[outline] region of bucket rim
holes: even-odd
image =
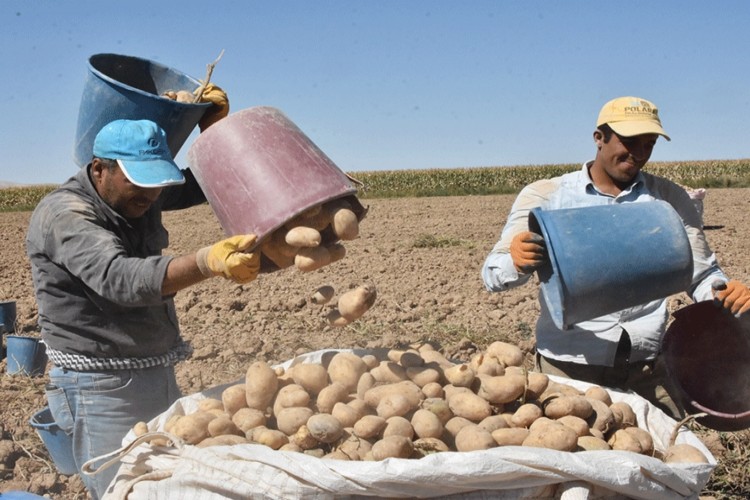
[[[91,73],[102,80],[114,85],[148,98],[170,101],[174,106],[189,108],[193,107],[202,108],[210,107],[213,103],[207,102],[189,103],[176,101],[148,92],[142,90],[115,79],[104,73],[94,66],[94,59],[104,57],[114,57],[144,62],[150,65],[179,74],[194,83],[196,89],[201,85],[200,81],[193,77],[185,73],[174,68],[150,59],[141,57],[115,53],[99,53],[91,55],[88,59],[88,68]]]

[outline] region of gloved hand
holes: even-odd
[[[715,300],[734,314],[739,316],[750,309],[750,289],[737,280],[731,280],[727,283],[717,280],[712,285]]]
[[[260,270],[260,252],[245,253],[247,249],[254,245],[257,239],[255,234],[233,236],[201,249],[196,253],[197,265],[205,277],[221,276],[239,283],[247,283],[256,279]]]
[[[519,272],[527,274],[532,272],[545,263],[547,259],[545,242],[542,236],[536,233],[529,231],[525,231],[518,234],[512,239],[510,247],[510,254],[514,265]]]
[[[199,102],[209,102],[213,105],[208,108],[199,122],[200,131],[202,132],[214,123],[228,115],[229,111],[229,102],[227,94],[219,87],[212,83],[208,83],[202,93]],[[197,94],[199,89],[196,89],[194,93]]]

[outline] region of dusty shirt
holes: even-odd
[[[204,202],[205,198],[191,173],[185,170],[186,184],[165,188],[160,197],[143,217],[133,220],[127,220],[115,212],[99,197],[89,178],[87,166],[41,201],[32,214],[27,235],[27,252],[30,259],[43,339],[52,348],[66,353],[97,357],[123,358],[157,356],[165,353],[178,342],[179,330],[172,297],[164,297],[161,293],[162,282],[171,257],[160,255],[169,244],[168,233],[161,223],[161,210],[184,208]]]
[[[513,264],[509,251],[511,240],[517,234],[528,229],[528,215],[532,208],[539,207],[546,210],[659,200],[667,201],[682,218],[691,248],[694,262],[694,270],[691,288],[686,291],[697,301],[712,299],[711,285],[715,279],[727,280],[706,241],[699,215],[686,191],[673,182],[641,171],[630,188],[615,197],[597,191],[589,175],[590,161],[581,170],[550,179],[540,180],[525,187],[519,194],[513,205],[499,240],[484,262],[482,276],[486,288],[491,291],[503,291],[526,283],[532,274],[519,274]],[[653,359],[660,349],[660,342],[668,320],[667,299],[661,299],[573,325],[570,329],[562,330],[555,326],[540,289],[539,296],[541,311],[536,327],[537,350],[543,355],[557,360],[613,367],[617,343],[624,328],[630,334],[632,345],[631,362]]]

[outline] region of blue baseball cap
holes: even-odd
[[[135,185],[148,188],[162,187],[185,183],[185,178],[181,171],[173,161],[164,130],[151,120],[126,120],[122,119],[113,121],[103,127],[95,138],[93,146],[94,157],[116,160],[127,178]]]

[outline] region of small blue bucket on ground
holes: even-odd
[[[30,420],[30,425],[34,428],[45,445],[55,466],[61,474],[69,475],[76,474],[78,471],[74,460],[72,437],[67,435],[55,422],[49,407],[45,407],[34,415]]]
[[[693,264],[691,248],[681,218],[667,201],[654,201],[552,210],[532,209],[529,218],[530,230],[544,236],[550,263],[537,270],[544,299],[557,328],[567,328],[576,323],[618,311],[687,290],[692,282]]]
[[[0,334],[5,333],[15,333],[16,315],[17,313],[15,301],[4,301],[0,303]]]
[[[48,358],[47,357],[45,345],[40,338],[14,335],[9,335],[7,338],[7,364],[6,369],[8,375],[20,375],[35,376],[44,374]]]
[[[188,103],[178,102],[162,96],[168,90],[186,90],[192,92],[201,86],[199,81],[176,70],[146,59],[116,54],[97,54],[90,57],[87,75],[80,105],[74,151],[74,159],[80,168],[86,165],[92,160],[94,139],[100,130],[111,121],[119,119],[146,119],[154,121],[165,130],[170,150],[174,158],[205,112],[213,104],[207,103]]]

